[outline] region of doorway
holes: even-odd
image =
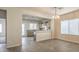
[[[36,23],[34,23],[26,19],[27,20],[22,20],[22,35],[21,33],[22,37],[22,45],[26,45],[25,44],[27,45],[29,43],[30,43],[34,41],[34,34],[36,26]]]
[[[21,33],[22,37],[22,46],[30,45],[30,44],[35,42],[35,37],[36,39],[35,35],[37,30],[38,32],[39,28],[39,20],[36,20],[40,18],[30,15],[23,15],[22,18],[22,35]]]
[[[6,35],[7,33],[6,34],[7,30],[7,21],[6,12],[7,14],[6,10],[1,10],[0,8],[0,45],[5,45],[7,42]]]

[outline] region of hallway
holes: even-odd
[[[48,40],[39,42],[36,42],[32,40],[34,38],[23,38],[24,42],[23,40],[22,48],[21,46],[19,47],[17,47],[6,49],[4,44],[2,45],[0,45],[0,52],[79,52],[79,44],[74,43],[61,40],[57,39],[52,40]]]

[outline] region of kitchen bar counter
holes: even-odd
[[[36,31],[36,41],[40,41],[47,40],[51,39],[51,31]]]

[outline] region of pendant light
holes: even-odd
[[[55,8],[55,12],[54,19],[60,19],[60,17],[57,13],[57,7],[53,7]]]

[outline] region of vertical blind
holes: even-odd
[[[79,35],[79,10],[72,12],[61,16],[61,34],[68,34],[75,35]]]
[[[61,34],[68,34],[75,35],[79,35],[79,19],[75,19],[71,20],[67,20],[61,21]]]

